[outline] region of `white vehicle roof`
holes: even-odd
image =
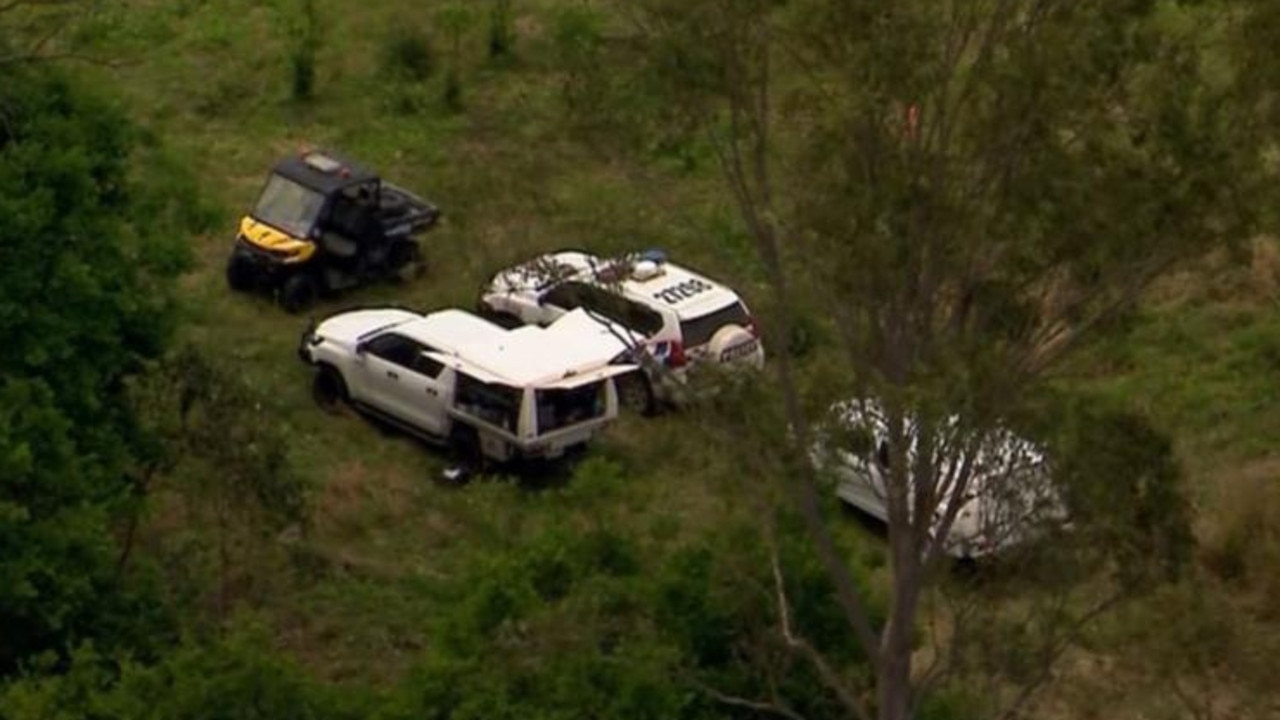
[[[633,273],[621,279],[618,285],[622,295],[631,300],[659,309],[670,309],[681,319],[697,318],[740,301],[738,295],[731,289],[691,270],[668,261],[652,262],[656,271],[649,274]],[[500,274],[495,283],[495,291],[540,291],[540,285],[553,284],[555,279],[574,279],[589,282],[595,280],[606,286],[618,281],[609,277],[615,261],[578,251],[561,251],[546,255]],[[699,291],[682,296],[670,294],[663,296],[663,291],[692,282],[701,283]]]
[[[940,444],[933,448],[935,468],[943,478],[960,468],[954,464],[971,462],[974,471],[969,483],[970,491],[981,493],[990,485],[999,485],[1002,481],[1016,477],[1026,480],[1032,477],[1040,478],[1039,482],[1048,482],[1050,473],[1049,461],[1043,449],[1036,443],[1020,436],[1005,428],[991,430],[977,448],[964,448],[966,437],[959,416],[953,415],[946,418],[938,429],[935,441]],[[876,444],[888,439],[888,424],[882,408],[874,399],[855,399],[837,403],[831,408],[846,428],[861,428],[870,431]],[[908,465],[915,465],[918,451],[916,418],[911,414],[907,414],[905,432],[910,444],[907,451]]]
[[[1046,455],[1039,445],[1004,428],[989,431],[984,443],[977,447],[973,460],[976,467],[990,469],[994,467],[1004,468],[1012,464],[1021,467],[1040,467],[1046,465]],[[888,438],[888,424],[883,410],[878,401],[871,399],[856,399],[836,403],[832,409],[847,427],[860,427],[871,431],[877,443]],[[958,445],[963,444],[964,434],[959,416],[951,415],[936,429],[938,441]],[[950,458],[963,462],[968,454],[963,447],[948,448],[935,446],[934,453],[942,456],[939,470],[945,473],[950,470]],[[907,458],[914,464],[917,452],[916,419],[909,412],[905,419],[906,423],[905,434],[911,440]]]
[[[507,330],[465,311],[451,309],[436,312],[397,326],[396,332],[438,349],[433,358],[487,382],[500,382],[519,387],[572,387],[633,370],[634,365],[610,365],[611,361],[628,348],[628,343],[581,309],[568,313],[547,327],[528,326]]]

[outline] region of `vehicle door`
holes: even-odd
[[[364,345],[364,401],[378,410],[428,433],[442,434],[445,423],[444,393],[439,378],[444,365],[424,354],[434,349],[394,332],[381,335]]]
[[[842,449],[838,450],[841,466],[839,496],[865,512],[881,520],[888,520],[885,477],[889,472],[889,446],[883,438],[877,438],[873,447],[864,452]]]

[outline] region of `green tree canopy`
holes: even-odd
[[[1134,305],[1153,280],[1178,265],[1253,237],[1276,188],[1266,116],[1269,89],[1254,82],[1238,39],[1251,22],[1274,23],[1273,3],[1235,2],[905,0],[897,3],[819,0],[647,0],[639,13],[651,67],[709,139],[773,293],[773,313],[764,314],[765,333],[786,338],[801,312],[828,318],[844,396],[873,396],[883,404],[887,431],[886,491],[893,593],[886,623],[872,623],[848,581],[838,582],[849,623],[876,666],[877,701],[848,703],[850,713],[895,720],[913,717],[931,676],[913,672],[912,632],[924,592],[937,579],[944,539],[975,473],[963,452],[989,438],[1043,386],[1056,362]],[[811,424],[789,356],[772,356],[793,443],[797,500],[833,577],[844,578],[806,463]],[[1161,497],[1176,471],[1156,466],[1130,494],[1170,510]],[[1108,456],[1137,476],[1153,454],[1132,452]],[[1113,427],[1156,449],[1158,440],[1119,420]],[[958,443],[937,430],[959,422]],[[831,386],[817,393],[829,404]]]
[[[170,198],[163,201],[157,187],[135,182],[129,168],[138,136],[110,103],[74,85],[49,66],[0,67],[0,244],[0,448],[0,674],[34,652],[66,648],[67,643],[97,632],[125,632],[131,620],[149,616],[124,601],[129,592],[115,583],[111,525],[120,501],[129,492],[129,474],[139,439],[124,393],[124,378],[165,348],[175,320],[168,282],[184,265],[186,250],[168,208],[190,200],[189,187],[163,188]]]

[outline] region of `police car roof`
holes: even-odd
[[[327,151],[310,151],[304,153],[287,156],[276,163],[273,172],[326,195],[352,185],[378,180],[378,174],[340,155]]]
[[[451,309],[435,312],[397,327],[398,332],[438,350],[439,354],[458,359],[455,369],[464,371],[473,366],[513,386],[524,387],[551,383],[605,366],[627,349],[627,344],[604,325],[580,310],[568,313],[547,327],[528,326],[507,330],[466,311]]]
[[[623,296],[650,306],[671,308],[681,319],[697,318],[725,307],[740,300],[733,290],[690,269],[664,260],[657,265],[661,271],[642,280],[630,275],[618,283]],[[577,270],[579,278],[589,279],[598,274],[604,274],[611,265],[611,261],[577,251],[562,251],[549,256],[553,261]],[[683,295],[671,293],[664,295],[663,291],[691,281],[701,282],[701,290]]]

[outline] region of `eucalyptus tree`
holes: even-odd
[[[793,361],[783,352],[772,358],[789,432],[786,454],[794,497],[837,588],[848,630],[862,642],[875,669],[873,696],[852,691],[837,676],[828,684],[853,715],[894,720],[915,716],[934,675],[915,666],[914,632],[926,591],[938,578],[949,528],[974,481],[976,453],[1042,391],[1064,356],[1129,310],[1153,280],[1187,260],[1252,236],[1273,181],[1265,159],[1269,139],[1260,120],[1259,86],[1242,73],[1236,35],[1266,3],[1184,3],[1141,0],[840,0],[649,0],[633,16],[649,45],[649,69],[665,79],[676,107],[705,131],[774,296],[764,327],[771,337],[789,338],[800,311],[828,318],[840,358],[849,371],[848,395],[875,398],[883,410],[888,437],[886,497],[892,596],[884,623],[874,622],[844,560],[836,550],[809,455],[815,433]]]

